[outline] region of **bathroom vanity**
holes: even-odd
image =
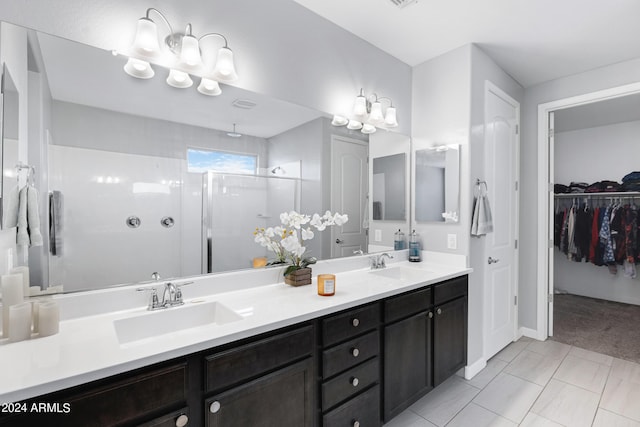
[[[360,269],[337,273],[337,291],[335,297],[318,297],[313,286],[296,288],[275,284],[190,299],[185,289],[186,306],[164,310],[188,310],[211,299],[241,315],[242,319],[150,336],[118,335],[114,322],[151,315],[142,308],[62,321],[60,335],[3,347],[25,355],[34,349],[59,353],[64,342],[63,354],[79,363],[61,357],[47,369],[36,368],[0,387],[2,402],[13,402],[0,416],[0,425],[44,425],[253,426],[369,426],[388,421],[466,364],[467,326],[467,267],[425,262],[417,265],[405,261],[392,263],[380,271]],[[87,346],[85,354],[71,356],[83,338],[75,322],[84,322],[88,342],[102,342],[102,348]],[[20,382],[32,384],[27,388],[10,390]]]

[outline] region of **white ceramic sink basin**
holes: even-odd
[[[380,276],[386,278],[394,279],[404,281],[421,281],[425,279],[425,275],[428,275],[430,272],[426,270],[418,269],[402,266],[398,266],[396,267],[389,267],[375,270],[371,270],[369,274]]]
[[[124,344],[149,338],[159,337],[159,336],[206,325],[220,325],[242,320],[242,316],[219,302],[212,302],[188,303],[183,306],[152,311],[131,317],[114,320],[114,325],[119,343]]]

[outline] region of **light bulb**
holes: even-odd
[[[222,47],[218,52],[214,69],[212,75],[217,81],[227,83],[235,82],[238,78],[234,63],[233,52],[227,47]]]
[[[169,75],[166,80],[167,84],[173,87],[180,88],[187,88],[192,86],[193,82],[188,74],[179,70],[171,69]]]
[[[377,101],[372,104],[371,109],[370,117],[369,118],[369,122],[374,125],[380,125],[384,123],[384,117],[382,113],[382,110],[381,103]]]
[[[197,91],[205,95],[212,96],[219,96],[222,92],[218,82],[214,80],[203,77],[201,80],[200,84],[197,89]]]
[[[189,71],[195,71],[203,67],[198,41],[193,35],[186,35],[182,37],[180,56],[180,67]]]
[[[158,36],[156,24],[151,20],[145,17],[138,19],[136,33],[133,44],[131,48],[135,53],[148,57],[153,57],[157,56],[160,50],[158,40]]]
[[[355,100],[353,112],[355,116],[360,118],[365,117],[366,117],[367,113],[366,104],[366,100],[364,96],[362,95],[358,95]]]
[[[393,107],[389,107],[386,111],[385,120],[384,118],[384,123],[386,127],[397,127],[398,123],[396,117],[396,109]]]
[[[131,76],[142,79],[148,79],[153,77],[155,73],[149,63],[135,58],[129,58],[127,62],[124,67],[124,71]]]

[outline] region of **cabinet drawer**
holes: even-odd
[[[163,416],[158,417],[153,420],[143,424],[138,425],[138,427],[175,427],[179,423],[186,426],[193,425],[192,420],[189,419],[190,414],[188,408],[184,408],[170,413]]]
[[[328,378],[374,356],[379,355],[379,334],[377,330],[353,339],[345,343],[338,345],[323,352],[323,378]]]
[[[380,401],[380,395],[379,386],[376,385],[366,392],[360,395],[340,406],[328,413],[323,418],[323,427],[353,427],[356,422],[361,426],[373,427],[380,426],[380,411],[379,407]]]
[[[385,322],[388,323],[414,314],[425,310],[432,306],[432,289],[431,287],[423,289],[388,299],[384,304]]]
[[[462,276],[434,285],[434,304],[437,305],[461,296],[467,295],[467,276]]]
[[[328,317],[322,321],[322,334],[324,347],[347,339],[374,328],[379,324],[380,318],[378,304],[373,304]]]
[[[326,410],[331,407],[377,382],[379,378],[379,359],[375,358],[344,373],[322,384],[322,409]]]
[[[298,360],[312,354],[314,341],[313,326],[309,325],[295,330],[270,337],[209,356],[205,357],[205,392],[219,390],[255,377],[261,374],[285,365],[293,361]]]

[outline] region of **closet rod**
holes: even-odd
[[[622,197],[640,197],[640,192],[600,192],[596,193],[564,193],[554,194],[554,198],[599,198]]]

